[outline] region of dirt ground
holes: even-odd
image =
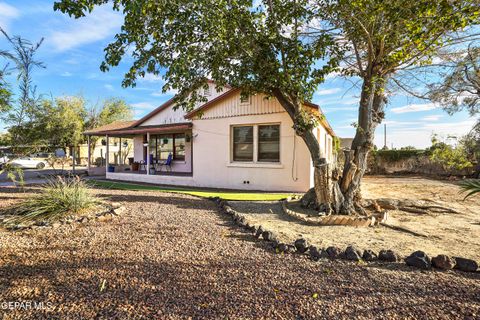
[[[226,215],[220,214],[212,201],[184,195],[142,191],[96,190],[99,195],[125,204],[127,211],[110,222],[93,221],[83,224],[62,225],[58,227],[13,232],[0,230],[0,319],[357,319],[474,319],[480,316],[480,273],[418,271],[401,264],[360,264],[343,261],[327,261],[313,262],[304,255],[293,254],[289,255],[277,254],[267,243],[236,227]],[[0,188],[0,205],[5,205],[21,196],[10,188]],[[16,307],[14,303],[24,303]]]
[[[362,228],[343,226],[311,226],[284,215],[278,202],[262,203],[232,202],[233,206],[239,211],[247,214],[247,219],[254,224],[259,224],[276,232],[281,240],[291,242],[302,236],[311,243],[323,248],[333,245],[343,247],[354,245],[361,249],[371,249],[377,251],[384,249],[392,249],[405,256],[416,250],[424,250],[428,255],[447,254],[453,256],[462,256],[480,261],[480,196],[475,196],[463,201],[463,195],[459,194],[459,188],[454,182],[434,180],[418,177],[405,177],[369,176],[364,179],[362,188],[364,198],[370,199],[381,198],[433,200],[440,204],[458,210],[461,214],[432,214],[428,215],[409,213],[401,211],[389,211],[389,224],[405,227],[422,234],[428,235],[428,239],[383,227],[367,228]]]

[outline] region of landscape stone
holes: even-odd
[[[262,234],[263,239],[267,241],[275,241],[277,240],[274,234],[270,231],[264,231]]]
[[[420,269],[427,270],[431,268],[431,261],[427,254],[425,252],[421,251],[415,251],[409,256],[405,259],[406,264]]]
[[[447,255],[441,254],[437,256],[431,259],[431,260],[433,267],[444,270],[449,270],[454,268],[455,266],[455,260]]]
[[[295,252],[295,248],[294,246],[283,243],[281,243],[277,245],[277,248],[279,252],[288,253],[293,253]]]
[[[299,253],[305,253],[309,248],[307,241],[305,239],[301,238],[302,239],[297,239],[294,244],[294,245],[296,249]]]
[[[475,272],[478,268],[478,264],[476,261],[469,259],[458,257],[453,258],[455,259],[456,263],[454,268],[462,271],[469,272]]]
[[[256,231],[255,236],[257,238],[258,238],[262,235],[264,231],[262,227],[260,226],[259,226]]]
[[[395,262],[399,261],[399,257],[398,256],[394,251],[390,250],[381,250],[379,253],[378,258],[379,260],[387,262]]]
[[[345,251],[345,258],[348,260],[356,261],[360,261],[362,259],[362,255],[361,251],[360,251],[353,246],[348,246]]]
[[[320,259],[321,255],[321,249],[320,252],[318,248],[314,246],[310,246],[309,249],[310,258],[315,261],[318,261]]]
[[[334,259],[339,258],[341,255],[341,249],[337,247],[333,246],[331,246],[326,249],[326,253],[327,252],[329,258]]]
[[[364,261],[373,261],[378,259],[378,257],[376,253],[374,251],[367,249],[368,250],[364,250],[362,257]]]

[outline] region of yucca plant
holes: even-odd
[[[5,213],[12,216],[4,220],[4,224],[8,227],[20,225],[24,226],[33,224],[37,221],[54,222],[68,215],[75,215],[88,210],[97,205],[101,204],[101,200],[91,194],[86,184],[77,176],[73,177],[67,178],[58,177],[51,179],[41,188],[40,192],[30,196],[23,201],[7,209]]]
[[[465,196],[464,200],[471,196],[473,196],[475,194],[480,193],[480,179],[473,179],[469,180],[465,180],[460,182],[460,185],[463,190],[460,192],[463,193],[467,192],[466,196]]]
[[[6,162],[6,164],[5,162],[0,170],[0,174],[1,174],[5,173],[8,179],[12,181],[15,184],[19,184],[22,188],[24,184],[24,173],[22,169],[11,164],[13,163],[9,162]]]

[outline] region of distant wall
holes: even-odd
[[[461,170],[448,169],[448,171],[439,164],[431,161],[428,154],[423,150],[379,150],[381,151],[370,152],[368,160],[368,166],[367,173],[372,174],[418,174],[436,176],[469,176],[473,174],[474,170],[473,168]]]

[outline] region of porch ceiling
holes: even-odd
[[[128,127],[116,129],[104,130],[103,131],[101,127],[97,130],[91,130],[84,133],[85,135],[96,136],[103,136],[107,135],[111,137],[130,137],[132,136],[150,133],[151,134],[166,133],[170,133],[191,129],[193,123],[189,122],[184,122],[182,123],[166,124],[160,125]]]

